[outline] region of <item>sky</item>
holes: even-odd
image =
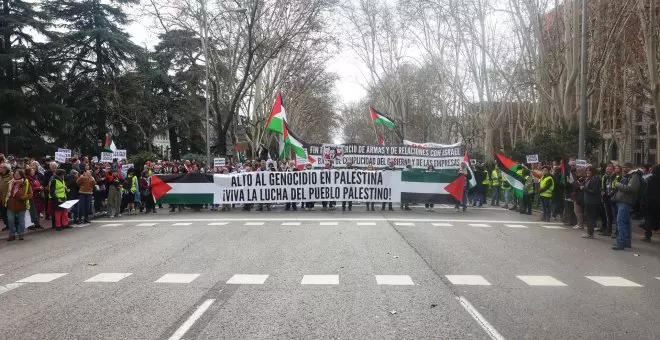
[[[353,53],[348,49],[344,48],[339,50],[337,54],[329,60],[327,70],[338,75],[339,80],[337,81],[335,91],[342,103],[347,104],[358,101],[366,95],[366,91],[364,88],[366,81],[363,75],[364,69]],[[134,43],[144,47],[151,48],[158,43],[157,35],[154,30],[152,19],[146,16],[140,16],[137,9],[129,10],[133,21],[128,28],[128,33],[132,36]]]

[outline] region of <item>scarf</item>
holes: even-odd
[[[11,197],[15,197],[16,195],[22,187],[24,183],[24,179],[20,179],[18,180],[14,179],[13,178],[12,183]]]

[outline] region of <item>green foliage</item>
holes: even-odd
[[[134,165],[135,169],[139,169],[139,170],[143,169],[144,165],[148,160],[154,162],[160,158],[154,153],[146,151],[143,151],[133,156],[129,156],[129,163],[135,164]]]
[[[541,161],[549,161],[556,160],[572,156],[577,156],[579,141],[579,131],[578,127],[566,127],[553,130],[544,130],[533,138],[530,142],[518,141],[510,156],[516,161],[525,161],[526,155],[538,154]],[[586,156],[588,160],[602,143],[602,139],[596,127],[588,124],[586,134]]]

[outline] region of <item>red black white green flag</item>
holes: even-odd
[[[499,167],[506,179],[512,187],[513,192],[518,198],[522,198],[524,193],[524,179],[516,172],[522,165],[500,154],[496,154],[496,160]]]

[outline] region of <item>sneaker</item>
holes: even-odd
[[[580,237],[587,239],[594,239],[594,236],[592,235],[587,234],[584,234]]]
[[[12,235],[13,236],[9,236],[6,241],[9,242],[13,241],[17,238],[16,237]]]
[[[21,234],[22,235],[18,235],[18,240],[20,241],[24,240],[24,236]]]
[[[575,226],[571,229],[578,230],[584,229],[584,226],[577,225]]]
[[[426,211],[429,212],[432,210],[430,208],[426,208]]]

